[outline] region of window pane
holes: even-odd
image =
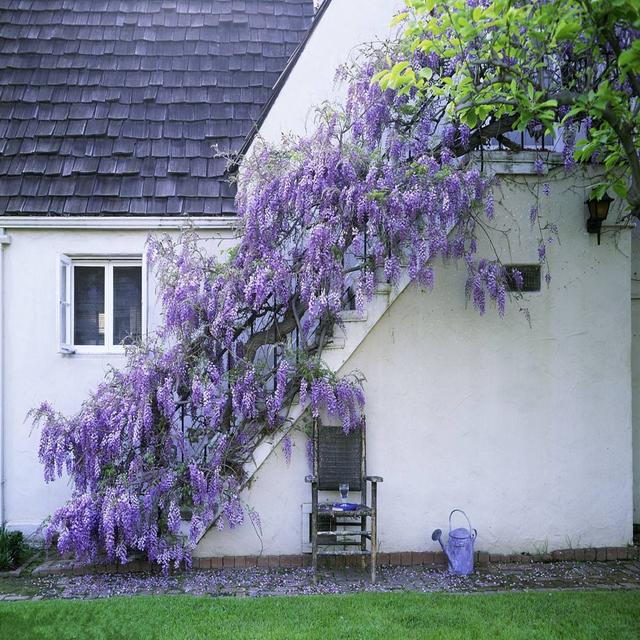
[[[141,337],[142,322],[141,313],[142,289],[142,278],[141,267],[114,267],[113,272],[114,309],[113,340],[114,345],[128,344]]]
[[[105,267],[74,266],[74,345],[105,345],[105,311],[104,307],[105,283]]]

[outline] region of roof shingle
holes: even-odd
[[[233,211],[233,189],[225,181],[225,159],[216,156],[216,149],[223,153],[238,151],[256,121],[286,63],[311,26],[314,0],[0,0],[0,215],[166,215],[187,214],[218,215]]]

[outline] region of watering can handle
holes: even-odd
[[[465,512],[460,509],[453,509],[450,514],[449,519],[449,531],[451,531],[451,520],[454,513],[457,512],[461,513],[466,519],[469,526],[469,531],[470,535],[474,540],[477,536],[477,530],[472,528],[470,520]]]

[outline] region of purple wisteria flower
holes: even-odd
[[[537,175],[542,175],[544,170],[544,163],[542,159],[538,157],[535,161],[534,164],[535,171]]]
[[[541,241],[538,246],[537,252],[539,261],[542,262],[545,260],[546,256],[546,245],[544,241]]]
[[[287,434],[282,442],[282,448],[287,465],[289,465],[292,457],[293,443],[291,436]]]
[[[259,518],[243,501],[253,452],[262,439],[288,427],[294,398],[316,418],[326,411],[348,433],[365,425],[362,375],[339,376],[324,365],[321,354],[353,293],[357,310],[363,311],[382,280],[397,284],[405,268],[412,279],[431,289],[438,260],[461,260],[467,270],[467,292],[480,314],[492,303],[502,317],[507,299],[504,272],[497,262],[477,257],[476,220],[484,204],[487,219],[493,219],[495,204],[490,184],[478,169],[458,161],[454,154],[469,145],[471,131],[465,125],[446,125],[440,134],[438,110],[414,94],[384,90],[372,77],[389,62],[384,56],[340,73],[348,84],[345,106],[319,110],[319,125],[311,135],[286,140],[277,148],[258,142],[252,155],[245,158],[236,201],[239,220],[239,244],[223,259],[210,255],[197,235],[188,232],[176,240],[166,236],[149,239],[147,254],[158,278],[163,317],[158,332],[128,350],[127,366],[110,372],[74,416],[66,417],[44,403],[31,416],[42,426],[39,454],[48,483],[67,471],[74,485],[71,500],[53,514],[44,536],[60,550],[90,563],[100,555],[124,563],[140,552],[167,571],[172,566],[189,565],[191,551],[209,528],[239,527],[248,516],[254,527]],[[442,60],[433,52],[412,61],[438,73],[453,74],[461,58]],[[287,464],[294,453],[290,436],[281,442]]]
[[[494,197],[492,189],[487,192],[485,204],[485,211],[486,215],[489,220],[493,220],[495,211]]]

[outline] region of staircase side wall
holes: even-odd
[[[622,546],[632,541],[631,399],[630,372],[630,231],[604,233],[600,247],[585,231],[583,175],[565,177],[561,169],[552,175],[552,197],[541,203],[544,219],[558,225],[560,241],[547,245],[552,278],[550,286],[511,303],[503,320],[491,309],[483,318],[466,306],[464,295],[465,272],[452,264],[438,269],[436,290],[429,294],[412,285],[396,302],[344,367],[361,370],[366,374],[369,470],[386,477],[381,493],[380,536],[384,551],[433,548],[428,536],[435,527],[444,527],[449,511],[456,506],[466,510],[479,532],[478,549],[501,553],[532,552],[572,547]],[[531,197],[523,179],[516,185],[505,181],[497,193],[502,215],[497,224],[509,229],[510,255],[506,246],[499,247],[506,262],[537,262],[537,233],[525,221]],[[529,308],[531,327],[519,308]],[[533,187],[538,179],[527,178]]]
[[[468,306],[464,295],[465,271],[462,265],[438,265],[434,291],[426,292],[413,284],[399,296],[343,366],[341,374],[357,369],[366,375],[369,472],[385,477],[379,491],[379,545],[382,552],[437,550],[429,535],[435,527],[446,528],[448,513],[454,506],[466,510],[479,533],[477,549],[497,553],[539,553],[567,547],[624,546],[632,541],[630,231],[611,228],[603,234],[600,247],[585,230],[584,191],[592,176],[576,174],[566,177],[561,168],[550,176],[552,196],[539,202],[545,221],[557,224],[560,238],[547,246],[552,278],[550,286],[511,302],[503,319],[491,308],[482,316]],[[296,439],[293,460],[288,468],[279,449],[268,459],[245,498],[261,514],[263,533],[261,542],[248,524],[235,531],[211,532],[199,545],[198,556],[300,554],[303,504],[310,502],[304,437]],[[497,225],[509,230],[509,245],[497,246],[505,262],[537,263],[537,232],[527,222],[532,191],[538,177],[504,178],[496,191]],[[527,320],[523,308],[530,310],[531,327]]]
[[[640,229],[636,228],[633,232],[632,247],[631,301],[632,333],[632,378],[633,400],[633,435],[632,439],[633,459],[633,469],[634,523],[640,524]]]

